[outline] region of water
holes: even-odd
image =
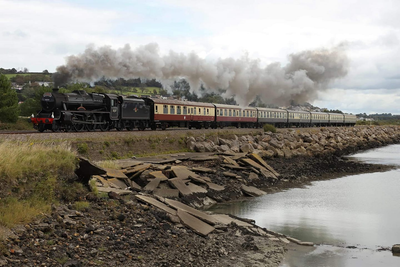
[[[349,157],[349,158],[370,163],[374,163],[394,165],[399,167],[389,171],[348,176],[332,180],[315,182],[304,188],[298,188],[274,194],[270,194],[244,202],[226,204],[213,208],[214,212],[230,213],[242,217],[255,219],[257,224],[270,230],[286,234],[304,241],[311,241],[318,244],[325,244],[312,248],[298,248],[288,254],[282,266],[286,267],[319,266],[400,266],[400,257],[394,257],[389,251],[377,251],[382,247],[389,247],[400,242],[400,145],[393,145],[386,147],[372,150]],[[354,246],[358,249],[347,249],[346,246]]]

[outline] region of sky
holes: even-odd
[[[400,1],[383,0],[379,1],[331,0],[318,1],[304,0],[206,0],[199,1],[169,0],[115,0],[111,1],[97,0],[0,0],[0,68],[27,68],[31,71],[55,71],[57,67],[64,64],[67,56],[80,54],[90,45],[97,47],[108,46],[117,49],[129,44],[132,49],[151,43],[157,43],[161,54],[166,54],[170,51],[187,54],[193,52],[202,58],[213,60],[221,58],[239,58],[246,54],[253,59],[259,59],[261,66],[276,62],[285,65],[288,61],[288,56],[301,51],[344,46],[349,60],[348,75],[331,83],[328,90],[321,91],[313,105],[330,109],[338,109],[351,113],[385,113],[400,114]]]

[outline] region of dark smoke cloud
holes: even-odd
[[[209,90],[215,92],[219,89],[226,89],[225,97],[234,96],[236,101],[242,105],[247,105],[259,95],[265,103],[286,104],[293,100],[297,102],[312,101],[316,99],[318,90],[325,90],[334,80],[344,77],[347,73],[348,59],[342,46],[335,47],[331,49],[324,49],[305,51],[289,55],[289,62],[285,67],[278,63],[273,63],[261,68],[259,60],[251,59],[246,55],[238,59],[229,58],[210,61],[200,58],[196,53],[184,54],[171,51],[165,56],[159,55],[159,48],[157,44],[152,43],[132,50],[129,45],[115,50],[108,46],[97,48],[90,46],[80,55],[67,57],[65,65],[58,67],[54,82],[58,85],[68,82],[85,82],[92,83],[102,78],[111,79],[125,78],[123,79],[139,78],[156,79],[165,85],[171,84],[174,79],[184,78],[189,82],[192,91],[197,92],[202,84]]]

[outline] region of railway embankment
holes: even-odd
[[[39,218],[13,227],[0,227],[0,236],[4,237],[0,245],[0,266],[42,265],[67,266],[206,266],[278,266],[284,254],[286,244],[293,243],[312,245],[259,227],[250,220],[245,220],[226,215],[212,215],[200,209],[208,205],[251,197],[305,184],[313,180],[327,179],[349,174],[384,170],[390,167],[361,163],[348,160],[343,156],[362,150],[400,142],[399,126],[377,126],[371,127],[304,129],[285,129],[275,133],[270,132],[236,135],[201,134],[186,136],[185,144],[196,153],[180,153],[143,158],[101,162],[96,163],[80,158],[75,180],[88,186],[85,192],[79,187],[79,194],[70,197],[68,201],[61,200],[61,205],[54,205]],[[19,179],[26,185],[26,178],[23,174]],[[59,183],[49,183],[45,189]],[[15,199],[19,193],[11,190]],[[8,193],[4,191],[3,198],[7,198]],[[35,172],[36,178],[41,172]]]

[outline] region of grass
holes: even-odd
[[[270,124],[265,124],[263,127],[264,132],[269,132],[276,133],[277,130],[276,130],[275,126],[274,126]]]
[[[76,201],[74,204],[74,208],[79,211],[85,210],[89,208],[90,204],[89,202],[85,201]]]
[[[58,201],[57,197],[63,189],[62,186],[67,186],[65,181],[73,177],[76,166],[76,158],[69,145],[65,143],[54,145],[48,143],[18,142],[5,141],[0,143],[0,225],[10,227],[16,224],[29,222],[34,218],[42,214],[50,211],[51,204]]]
[[[0,122],[0,130],[33,130],[33,126],[29,118],[18,118],[17,122],[15,123],[4,123]]]

